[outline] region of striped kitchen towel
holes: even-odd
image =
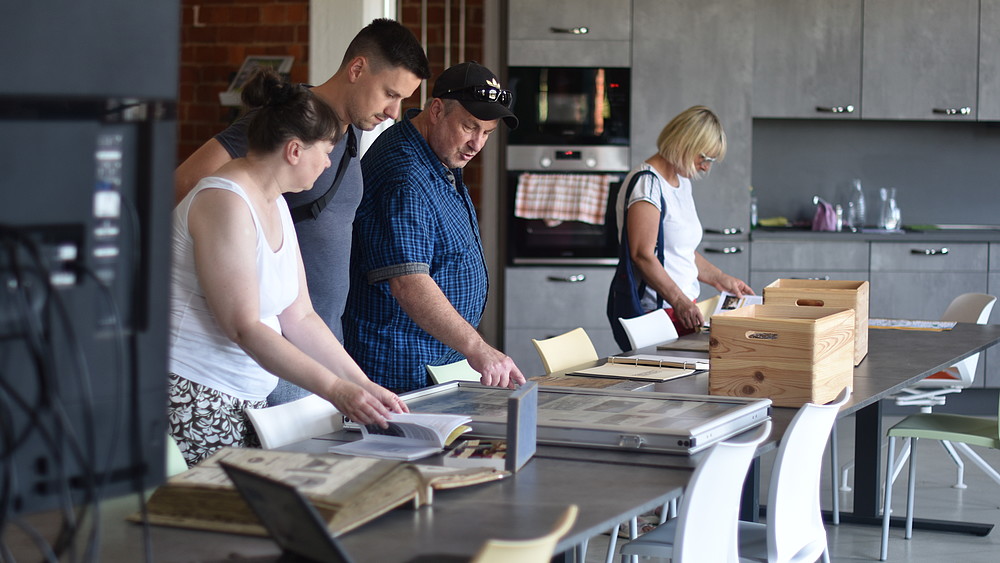
[[[610,174],[538,174],[525,172],[520,175],[515,200],[515,216],[527,219],[542,219],[549,222],[566,221],[578,221],[598,225],[604,225],[610,184],[618,178]]]

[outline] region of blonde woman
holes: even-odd
[[[693,106],[674,117],[663,129],[657,139],[657,152],[626,177],[616,203],[620,241],[628,244],[630,257],[641,291],[641,306],[647,312],[661,306],[666,309],[681,335],[690,333],[703,324],[704,318],[695,303],[700,291],[700,281],[736,295],[753,294],[752,289],[743,281],[724,273],[696,251],[703,233],[694,203],[691,180],[708,173],[715,164],[724,158],[726,151],[726,136],[718,117],[705,106]],[[640,173],[631,192],[626,195],[626,188],[634,176]],[[657,246],[661,231],[663,243],[661,262]]]

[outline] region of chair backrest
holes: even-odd
[[[170,477],[186,471],[188,467],[187,463],[177,443],[172,436],[167,435],[166,440],[166,468],[165,477]]]
[[[673,561],[677,563],[710,561],[723,563],[738,561],[737,529],[741,493],[746,474],[757,447],[771,432],[771,422],[767,421],[748,436],[720,442],[710,448],[695,470],[687,487],[679,511],[674,542]]]
[[[986,324],[997,298],[991,295],[978,293],[966,293],[955,297],[942,315],[940,320],[981,324]],[[922,381],[916,386],[923,387],[968,387],[973,381],[977,370],[980,354],[975,354],[959,362],[950,368],[932,375]]]
[[[564,370],[584,363],[598,360],[599,358],[591,340],[583,328],[576,328],[566,333],[542,340],[531,339],[540,357],[547,374]]]
[[[254,426],[264,449],[274,449],[282,446],[339,430],[343,427],[342,416],[332,404],[317,395],[310,395],[301,399],[280,405],[259,409],[245,409],[247,414]]]
[[[833,402],[823,405],[807,403],[801,407],[789,425],[781,441],[773,467],[768,498],[768,561],[817,560],[826,548],[827,542],[820,507],[820,480],[824,450],[839,411],[851,395],[851,388],[846,388]]]
[[[452,381],[479,381],[481,377],[479,373],[472,368],[466,359],[456,362],[439,366],[425,365],[426,369],[432,381],[436,384],[444,383]]]
[[[619,321],[627,334],[632,350],[649,346],[677,338],[678,334],[672,321],[664,309],[656,309],[650,312],[631,319],[627,319],[619,317]]]
[[[487,541],[473,559],[471,563],[548,563],[553,557],[556,544],[566,534],[576,521],[578,510],[577,505],[569,505],[550,532],[539,538],[524,540],[502,540],[492,539]]]

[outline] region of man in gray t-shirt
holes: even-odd
[[[317,96],[331,106],[343,123],[354,126],[330,155],[331,165],[314,184],[313,189],[285,197],[295,217],[297,208],[312,203],[326,194],[334,181],[344,152],[351,150],[351,137],[360,138],[360,131],[369,131],[385,120],[399,118],[401,102],[413,93],[422,80],[430,77],[429,65],[420,44],[410,31],[394,20],[378,19],[361,30],[348,47],[340,68],[329,80],[311,89]],[[343,340],[341,319],[349,288],[349,268],[353,219],[364,189],[355,144],[354,153],[348,162],[336,192],[319,213],[309,213],[295,224],[307,278],[308,288],[315,309],[339,339]],[[246,155],[246,116],[205,143],[181,164],[175,172],[175,197],[178,202],[204,177],[210,175],[227,161]],[[305,396],[309,392],[280,379],[278,386],[268,399],[270,405],[282,404]]]

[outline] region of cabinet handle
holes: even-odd
[[[946,247],[938,249],[911,249],[911,254],[932,256],[930,255],[945,255],[949,253],[949,249]]]
[[[561,282],[578,283],[586,281],[586,274],[574,274],[576,275],[562,276],[547,276],[548,281],[557,282]]]
[[[730,247],[717,248],[711,247],[707,247],[702,250],[706,253],[721,254],[737,254],[743,252],[743,247],[732,246]]]
[[[579,26],[581,27],[567,28],[563,28],[551,27],[550,30],[553,33],[565,34],[578,35],[584,35],[589,33],[589,28],[585,26]]]
[[[935,114],[950,115],[971,115],[972,109],[966,106],[967,107],[955,108],[933,108],[932,112]]]
[[[815,110],[819,112],[830,113],[853,113],[855,109],[853,105],[848,105],[844,106],[817,106]]]
[[[737,235],[742,234],[744,230],[740,227],[726,227],[728,228],[717,229],[707,228],[703,231],[710,234]]]

